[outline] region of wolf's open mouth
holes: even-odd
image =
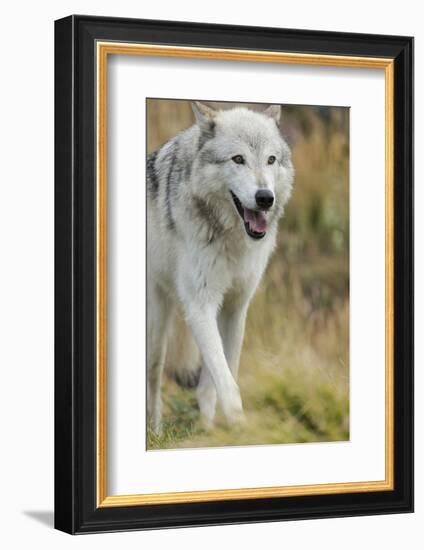
[[[251,238],[256,239],[262,239],[265,235],[267,230],[268,224],[266,217],[266,214],[262,211],[260,211],[249,209],[243,206],[241,202],[235,194],[231,191],[232,197],[237,210],[244,223],[245,228],[246,232]]]

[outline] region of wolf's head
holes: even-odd
[[[241,107],[220,111],[216,111],[198,102],[193,102],[193,109],[197,124],[200,130],[199,149],[196,161],[196,178],[199,183],[198,191],[209,201],[219,198],[219,202],[226,211],[226,215],[236,217],[243,226],[248,236],[253,239],[262,239],[280,216],[291,192],[294,172],[289,147],[279,132],[279,125],[281,110],[280,106],[272,105],[262,112],[257,112]]]

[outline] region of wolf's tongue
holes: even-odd
[[[267,221],[266,216],[263,212],[259,211],[255,211],[244,207],[244,221],[249,224],[251,230],[258,233],[263,233],[267,228]]]

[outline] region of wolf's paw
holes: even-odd
[[[156,437],[161,437],[161,436],[163,433],[163,426],[162,422],[158,421],[160,422],[154,422],[156,423],[149,422],[148,428],[151,433]]]
[[[199,368],[190,370],[190,369],[173,372],[173,376],[178,385],[184,388],[194,388],[198,387],[200,377],[201,367],[197,367]]]
[[[233,427],[237,426],[241,427],[245,425],[246,422],[245,417],[243,410],[240,394],[237,387],[237,391],[234,392],[233,399],[228,403],[223,404],[223,411],[227,421],[228,425]]]
[[[231,417],[226,416],[228,424],[232,429],[243,429],[246,425],[247,424],[246,417],[243,410],[239,410],[231,415]]]
[[[214,420],[214,419],[208,416],[201,414],[199,418],[199,424],[200,428],[204,431],[209,432],[213,431],[214,427],[215,427]]]
[[[156,437],[160,437],[162,435],[163,429],[162,417],[161,410],[161,405],[160,407],[158,406],[154,414],[152,414],[148,415],[148,428]]]

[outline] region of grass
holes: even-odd
[[[164,427],[161,435],[148,434],[148,449],[294,443],[347,440],[349,435],[349,318],[348,113],[346,109],[336,108],[288,107],[283,108],[282,129],[291,143],[296,171],[295,189],[280,227],[278,245],[263,280],[250,305],[240,367],[240,386],[247,422],[245,428],[228,429],[219,410],[216,429],[207,433],[201,428],[194,391],[182,388],[169,378],[164,379]],[[190,123],[190,109],[186,102],[156,102],[148,104],[149,124],[154,123],[156,130],[149,137],[150,151]],[[172,112],[179,114],[172,119]]]

